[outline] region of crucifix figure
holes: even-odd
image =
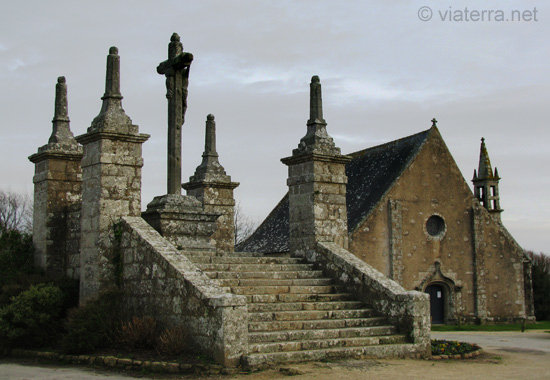
[[[193,60],[193,55],[187,52],[183,52],[183,46],[177,33],[174,33],[171,37],[171,41],[168,48],[168,60],[161,62],[157,68],[157,72],[166,76],[166,81],[168,105],[168,149],[167,188],[167,194],[181,194],[181,172],[182,138],[181,131],[187,106],[187,92],[190,67]]]

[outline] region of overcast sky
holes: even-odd
[[[121,59],[121,87],[124,109],[141,131],[152,136],[143,146],[144,158],[142,204],[144,208],[154,196],[166,194],[166,153],[167,117],[164,78],[156,73],[156,65],[167,58],[167,46],[172,32],[179,33],[185,50],[195,54],[190,75],[188,106],[183,133],[183,177],[186,181],[200,163],[204,144],[204,127],[207,113],[216,115],[219,159],[232,179],[241,183],[234,193],[246,215],[261,222],[286,192],[287,168],[279,160],[290,155],[305,132],[309,111],[309,82],[312,75],[319,75],[323,86],[324,113],[329,132],[345,154],[429,129],[433,116],[439,120],[438,127],[468,183],[478,165],[480,138],[485,137],[492,164],[499,169],[502,221],[524,248],[550,253],[549,140],[550,73],[549,66],[550,4],[546,1],[468,1],[468,9],[459,1],[252,1],[235,0],[167,1],[48,1],[2,0],[0,7],[0,161],[1,189],[32,194],[33,165],[26,158],[47,142],[51,132],[56,79],[63,74],[67,79],[71,129],[76,136],[84,133],[100,109],[104,87],[106,58],[110,46],[118,46]]]

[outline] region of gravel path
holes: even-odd
[[[447,339],[478,343],[486,353],[474,359],[433,361],[429,360],[356,360],[322,363],[310,363],[295,365],[290,365],[277,369],[242,375],[209,377],[155,376],[155,378],[176,379],[192,379],[270,380],[283,378],[292,374],[294,378],[302,380],[345,380],[382,379],[417,380],[467,379],[500,380],[514,379],[529,380],[550,379],[550,333],[536,332],[531,331],[526,333],[504,332],[486,332],[432,333],[434,339]],[[67,379],[94,380],[99,379],[122,380],[145,378],[141,375],[132,377],[122,374],[87,368],[60,367],[26,364],[18,364],[5,360],[0,362],[0,380],[63,380]]]

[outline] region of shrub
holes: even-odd
[[[12,298],[10,304],[0,308],[0,334],[1,340],[5,345],[22,347],[33,346],[41,346],[49,343],[56,338],[61,329],[60,317],[63,310],[64,298],[62,291],[56,286],[49,284],[39,284],[21,293],[17,296]]]
[[[175,355],[179,354],[183,352],[189,348],[188,339],[188,332],[181,324],[175,327],[170,329],[166,329],[159,337],[156,344],[156,349],[159,354],[166,355]]]
[[[79,288],[80,280],[74,279],[73,279],[66,276],[49,280],[63,292],[64,298],[62,313],[61,315],[63,319],[66,319],[68,310],[78,306],[79,296]]]
[[[110,346],[116,341],[118,329],[120,325],[119,310],[119,305],[121,294],[119,290],[109,290],[101,293],[96,297],[87,302],[80,307],[69,310],[66,326],[66,332],[61,342],[61,348],[64,353],[77,354],[90,353],[97,349],[106,348]]]
[[[7,230],[0,233],[0,261],[3,265],[0,265],[0,287],[12,282],[19,282],[18,280],[28,274],[33,272],[33,255],[34,249],[31,235],[15,230]]]
[[[442,340],[431,340],[431,345],[432,355],[453,355],[469,353],[480,349],[479,345],[462,342]]]
[[[0,285],[0,307],[8,305],[11,303],[13,298],[17,296],[22,292],[30,289],[31,286],[35,286],[41,284],[52,283],[52,280],[42,274],[34,273],[26,273],[20,272],[18,273],[12,273],[10,281],[5,281],[4,284]]]
[[[537,254],[531,251],[527,252],[527,253],[532,260],[532,279],[535,314],[537,320],[550,320],[550,257],[542,253]]]
[[[18,296],[21,292],[29,289],[31,285],[49,282],[47,278],[43,275],[35,272],[33,265],[33,254],[34,250],[31,235],[15,230],[3,230],[0,235],[0,308],[9,305],[13,297]]]
[[[156,334],[156,329],[157,325],[155,319],[148,317],[141,318],[137,317],[133,317],[131,321],[123,323],[119,334],[119,341],[126,349],[153,348],[155,344]]]

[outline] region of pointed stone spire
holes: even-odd
[[[219,162],[219,156],[216,150],[216,127],[214,115],[209,114],[206,121],[205,136],[205,149],[202,156],[202,162],[196,169],[195,174],[190,178],[190,182],[205,181],[230,182],[231,178],[226,173],[223,167]]]
[[[483,137],[481,140],[480,155],[478,171],[478,179],[494,178],[493,173],[489,157],[485,143],[485,139]]]
[[[215,122],[215,118],[213,114],[209,114],[207,117],[205,135],[205,150],[203,156],[214,157],[218,157],[216,149],[216,135]]]
[[[320,124],[325,125],[327,124],[323,117],[322,95],[320,79],[317,75],[312,77],[310,85],[310,118],[307,125],[314,124]]]
[[[103,130],[110,130],[125,133],[129,133],[132,126],[132,122],[123,109],[121,101],[123,98],[120,91],[120,57],[118,54],[118,48],[112,46],[107,57],[105,93],[101,99],[103,100],[101,111],[97,117],[93,120],[88,132]]]
[[[65,77],[62,76],[57,79],[55,98],[54,117],[52,121],[52,132],[47,144],[38,148],[38,153],[29,157],[33,163],[45,158],[44,154],[54,153],[58,154],[82,156],[82,148],[77,142],[73,134],[70,129],[70,121],[68,115],[67,86]]]
[[[313,153],[325,155],[340,155],[340,148],[337,148],[331,136],[327,134],[326,127],[327,124],[323,117],[322,96],[320,78],[316,75],[312,77],[310,85],[310,117],[307,123],[307,133],[301,140],[297,149],[293,150],[293,156]]]
[[[52,133],[49,139],[48,143],[51,144],[75,145],[77,144],[73,134],[70,130],[70,121],[68,115],[67,88],[65,77],[62,76],[58,78],[56,86],[55,104],[54,117],[52,121],[53,125]]]
[[[202,158],[202,162],[196,169],[194,175],[189,178],[189,182],[183,184],[182,186],[187,192],[188,196],[195,197],[201,201],[204,207],[204,211],[208,213],[216,213],[221,216],[216,220],[217,230],[211,237],[214,242],[215,241],[217,252],[233,252],[235,243],[234,209],[235,203],[233,191],[240,183],[231,181],[231,176],[227,175],[224,169],[218,159],[218,154],[216,150],[216,127],[214,115],[209,114],[206,121],[205,142],[205,148]]]
[[[472,181],[474,185],[474,194],[481,204],[490,212],[494,219],[500,222],[500,215],[503,211],[500,206],[499,187],[499,178],[497,169],[493,172],[484,138],[482,138],[481,142],[479,164],[477,172],[474,169],[474,177]]]
[[[102,98],[103,100],[110,99],[114,99],[115,104],[123,98],[120,92],[120,57],[118,54],[118,48],[113,46],[109,50],[109,54],[107,58],[106,80],[105,93]]]
[[[66,79],[64,76],[60,76],[57,81],[56,88],[55,102],[54,117],[53,122],[69,122],[68,112],[67,91]]]

